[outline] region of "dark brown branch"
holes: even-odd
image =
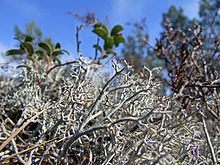
[[[47,73],[48,74],[54,69],[57,67],[68,65],[75,63],[78,63],[78,61],[70,61],[72,62],[68,62],[61,64],[56,65],[49,69]]]

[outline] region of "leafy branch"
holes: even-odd
[[[40,85],[43,80],[44,79],[40,78],[42,76],[38,76],[39,74],[47,76],[52,70],[58,66],[64,66],[65,64],[62,65],[60,59],[59,60],[60,55],[65,54],[63,53],[69,54],[69,52],[65,50],[61,49],[61,47],[60,43],[56,43],[56,44],[54,48],[49,45],[48,43],[44,42],[39,42],[38,45],[39,49],[35,49],[32,43],[32,42],[34,39],[34,37],[26,35],[26,36],[23,41],[22,39],[15,37],[17,38],[14,38],[20,42],[20,49],[11,49],[6,52],[6,54],[7,56],[12,55],[26,55],[26,59],[29,60],[32,64],[33,65],[24,64],[26,63],[17,66],[17,68],[25,68],[29,71],[31,71],[33,68],[33,71],[37,73],[37,81]],[[39,73],[39,69],[41,66],[41,64],[39,62],[42,60],[47,64],[46,69],[43,73]],[[57,63],[59,65],[52,66],[52,63],[56,64]]]

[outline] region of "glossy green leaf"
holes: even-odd
[[[94,25],[94,28],[98,28],[102,26],[102,24],[100,23],[98,23]]]
[[[55,49],[52,54],[54,56],[61,55],[59,54],[64,54],[63,51],[62,51],[58,49],[57,50]]]
[[[108,54],[112,54],[117,55],[116,52],[115,52],[111,49],[107,49],[106,52]]]
[[[101,52],[102,52],[102,48],[98,45],[96,44],[92,46],[97,49]]]
[[[10,49],[12,50],[8,50],[6,53],[7,57],[9,55],[19,55],[20,54],[21,55],[26,53],[24,50],[20,49]]]
[[[15,68],[18,68],[25,67],[26,69],[31,70],[31,67],[30,67],[26,65],[19,65]]]
[[[125,40],[124,37],[118,36],[114,36],[114,43],[117,48],[119,45],[119,43],[123,42],[124,44]]]
[[[28,55],[27,58],[28,59],[34,63],[35,61],[35,59],[31,56]]]
[[[40,55],[44,54],[43,53],[43,50],[39,49],[36,49],[35,52],[35,54]]]
[[[38,56],[36,60],[38,61],[43,59],[47,59],[45,60],[48,61],[48,57],[44,54],[42,54]]]
[[[17,37],[13,38],[17,40],[21,43],[23,43],[22,39],[21,39]]]
[[[114,26],[114,27],[111,31],[111,36],[117,35],[116,34],[124,29],[121,25],[118,25]]]
[[[57,44],[56,42],[55,49],[60,49],[61,48],[61,44],[58,42]]]
[[[33,44],[31,44],[27,42],[23,42],[22,44],[24,48],[26,48],[29,54],[32,55],[34,53],[34,49],[32,45]]]
[[[101,25],[101,29],[102,28],[105,30],[106,34],[109,34],[108,28],[104,25]]]
[[[33,36],[27,36],[29,35],[26,36],[24,41],[27,42],[31,42],[35,39],[34,38]]]
[[[46,51],[49,56],[51,53],[51,48],[48,44],[44,42],[41,42],[38,44],[39,46],[40,47]]]
[[[61,51],[65,52],[66,54],[70,55],[70,53],[66,50],[62,49]]]
[[[111,50],[112,46],[113,48],[114,42],[113,38],[109,37],[106,37],[105,40],[104,48],[105,50],[110,48]]]
[[[97,34],[99,36],[104,39],[107,37],[108,33],[102,28],[97,28],[92,31]]]
[[[55,55],[53,58],[53,61],[57,61],[59,65],[60,63],[61,65],[61,62]]]
[[[105,25],[101,24],[95,24],[94,27],[94,29],[100,28],[104,30],[107,35],[109,33],[108,29]]]

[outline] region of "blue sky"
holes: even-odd
[[[76,35],[76,26],[82,24],[74,16],[67,14],[67,11],[73,11],[79,14],[85,14],[90,11],[95,13],[101,21],[108,15],[110,28],[117,24],[124,26],[123,34],[125,36],[131,33],[131,28],[125,25],[128,22],[132,23],[139,22],[142,18],[146,17],[147,29],[150,36],[150,42],[154,43],[156,37],[158,37],[161,30],[162,13],[167,12],[170,6],[174,5],[177,7],[182,7],[184,11],[184,14],[190,18],[198,18],[199,0],[64,0],[60,1],[56,0],[0,0],[0,53],[12,48],[15,48],[16,41],[14,39],[14,25],[17,24],[21,29],[25,30],[25,24],[32,20],[36,21],[38,27],[42,29],[44,37],[52,37],[53,42],[60,42],[63,48],[71,52],[71,56],[63,59],[63,61],[70,60],[77,58],[75,33]],[[96,41],[96,36],[91,32],[93,28],[87,28],[80,32],[80,40],[82,41],[81,48],[83,55],[93,57],[94,55],[94,50],[92,46]],[[0,63],[4,62],[1,56]],[[120,54],[119,49],[118,52]]]

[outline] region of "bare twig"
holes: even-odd
[[[149,112],[142,116],[138,118],[132,117],[123,118],[112,122],[108,124],[106,124],[102,126],[100,126],[94,127],[82,132],[76,133],[71,137],[70,138],[66,144],[65,145],[63,150],[61,154],[61,157],[64,157],[66,155],[69,148],[73,143],[76,140],[80,137],[84,135],[86,135],[97,130],[103,129],[107,129],[112,126],[116,124],[121,122],[130,121],[137,122],[142,125],[139,121],[145,119],[150,116],[155,109],[155,108],[156,107],[152,108]]]
[[[29,124],[35,119],[46,111],[62,103],[59,102],[57,103],[52,105],[47,108],[46,108],[40,112],[35,115],[25,123],[13,133],[11,135],[0,147],[0,152],[12,139],[13,138],[17,135]]]
[[[217,165],[217,161],[215,156],[215,152],[212,144],[211,139],[209,135],[209,134],[206,123],[204,116],[202,116],[202,118],[203,126],[207,141],[211,154],[213,162],[214,165]]]

